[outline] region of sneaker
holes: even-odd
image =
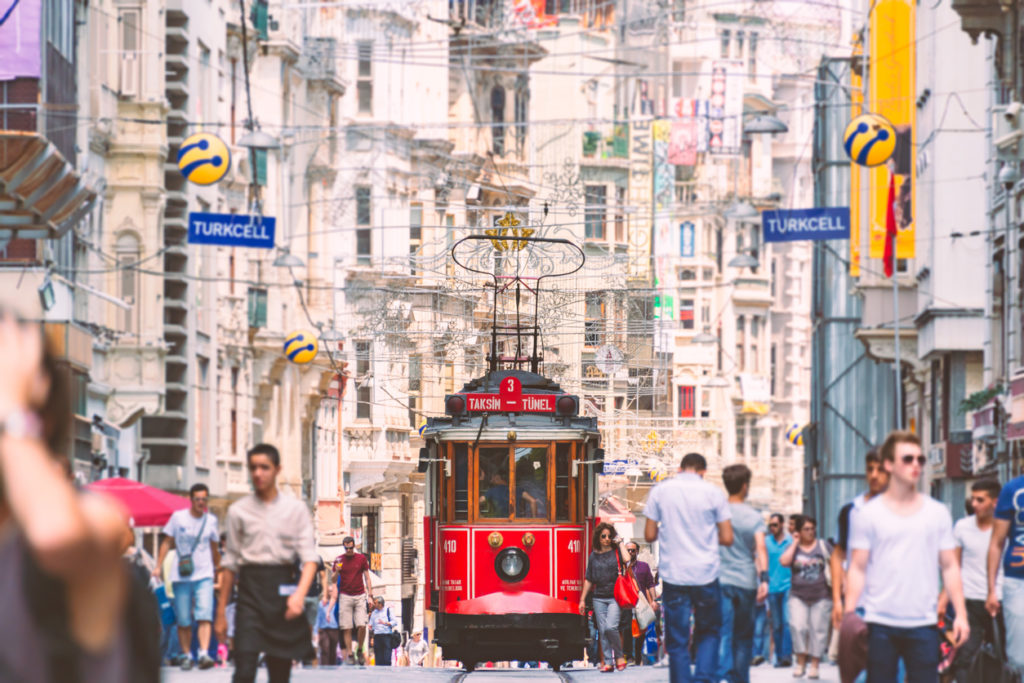
[[[349,665],[355,665],[356,663],[355,657],[354,655],[350,653],[347,657],[346,662]]]
[[[366,661],[364,651],[361,649],[357,650],[356,657],[359,665],[364,666]]]
[[[182,671],[188,671],[192,669],[193,665],[193,661],[191,657],[186,655],[183,655],[180,660],[180,667]]]
[[[208,655],[208,654],[204,652],[200,656],[198,660],[198,668],[201,670],[206,670],[214,667],[216,664],[215,660]]]
[[[782,659],[774,666],[777,668],[787,668],[792,666],[792,659]]]
[[[751,662],[751,666],[758,666],[765,662],[765,657],[759,655],[752,658]]]

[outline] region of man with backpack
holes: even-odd
[[[393,650],[400,645],[400,634],[395,631],[399,626],[398,620],[393,617],[382,596],[377,596],[374,600],[375,609],[369,618],[369,625],[372,631],[375,666],[390,666]]]
[[[220,540],[216,518],[208,512],[209,490],[205,484],[197,483],[190,490],[190,507],[173,513],[163,529],[164,536],[153,573],[159,577],[165,557],[171,549],[176,550],[178,559],[171,567],[169,578],[172,584],[178,636],[182,652],[175,663],[186,671],[192,668],[191,646],[193,618],[198,624],[199,655],[198,663],[199,669],[209,669],[216,664],[209,654],[213,609],[214,577],[220,563],[218,544]]]

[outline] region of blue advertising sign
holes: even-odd
[[[811,240],[850,239],[850,212],[848,207],[826,207],[822,208],[787,210],[771,210],[762,212],[763,237],[765,242],[778,242]]]
[[[690,258],[695,257],[695,227],[693,222],[687,221],[680,224],[680,256]]]
[[[208,244],[273,249],[276,219],[272,217],[237,214],[225,214],[201,212],[189,212],[188,240],[189,244]]]

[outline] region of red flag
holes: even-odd
[[[897,229],[894,211],[895,193],[895,187],[894,174],[890,174],[890,180],[886,207],[886,233],[883,260],[885,276],[892,278],[895,268],[895,246],[894,242],[897,234]]]

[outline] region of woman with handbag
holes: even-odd
[[[798,662],[793,671],[793,677],[802,677],[810,659],[807,675],[811,679],[819,679],[819,663],[827,648],[830,616],[832,608],[829,559],[831,554],[831,547],[827,542],[816,538],[816,522],[813,517],[803,516],[799,523],[799,536],[780,557],[780,564],[792,568],[791,593],[789,601],[790,625],[794,653]]]
[[[593,590],[593,606],[600,636],[604,663],[601,667],[602,673],[625,669],[627,665],[619,632],[620,605],[616,598],[616,584],[619,580],[624,562],[616,531],[610,524],[601,522],[596,527],[592,541],[593,550],[588,558],[584,583],[579,601],[581,615],[586,613],[586,598]]]

